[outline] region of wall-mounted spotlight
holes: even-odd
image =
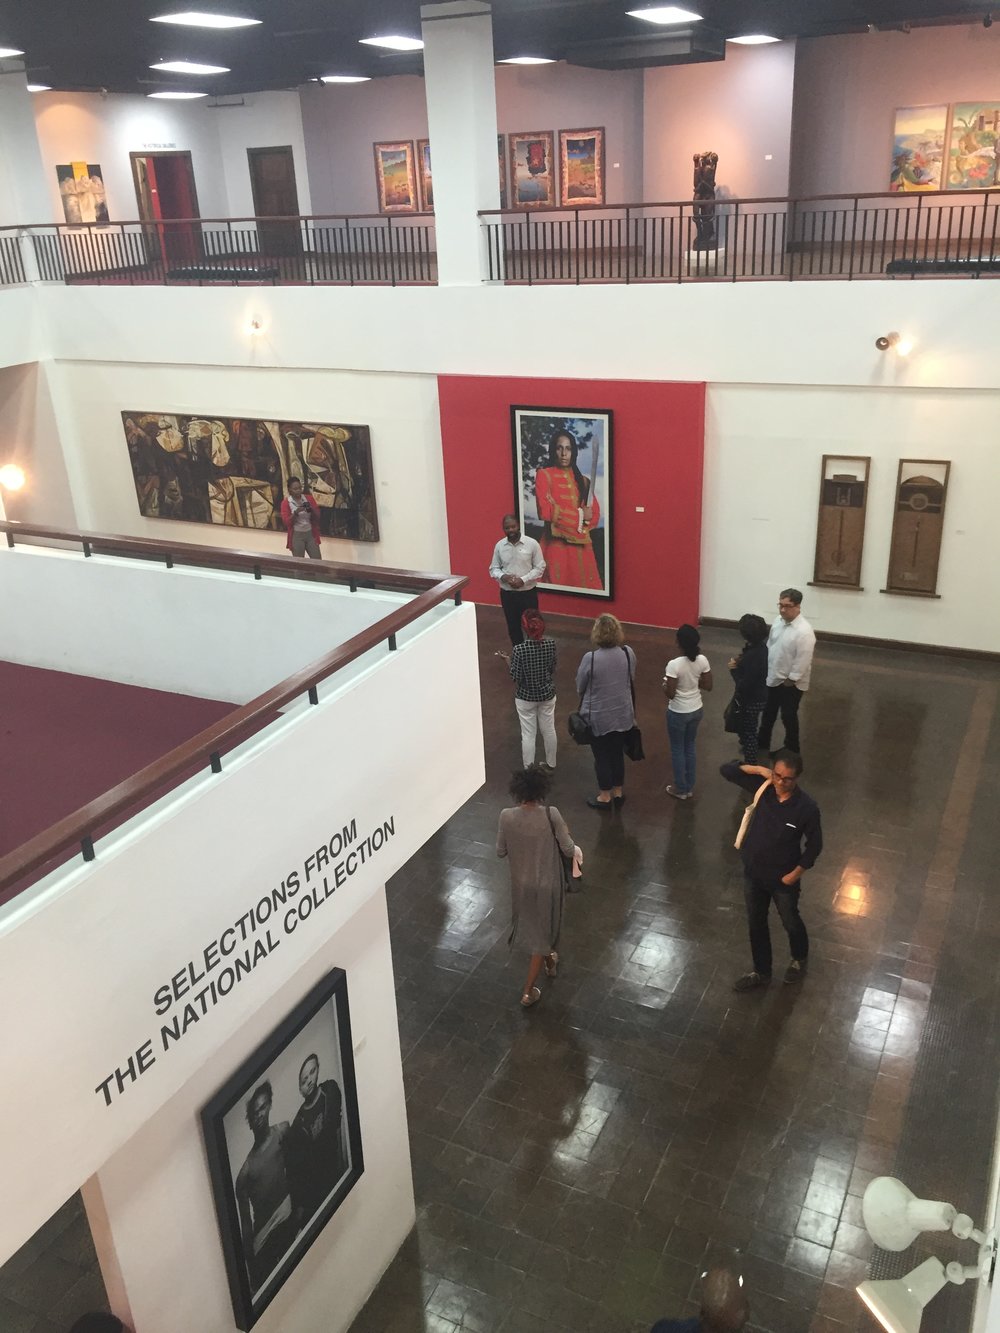
[[[912,350],[914,345],[913,340],[894,331],[876,338],[875,345],[878,350],[883,351],[894,349],[899,356],[906,357]]]
[[[265,327],[264,320],[258,315],[252,315],[248,320],[244,330],[248,336],[253,337],[261,335],[264,331]]]
[[[974,1227],[971,1217],[960,1213],[949,1203],[919,1199],[899,1179],[879,1176],[868,1185],[862,1204],[864,1224],[872,1239],[880,1248],[894,1252],[905,1251],[921,1233],[929,1231],[949,1231],[959,1239],[973,1241],[979,1245],[978,1262],[973,1265],[963,1265],[954,1261],[945,1266],[935,1257],[929,1258],[901,1279],[863,1283],[856,1289],[863,1302],[889,1333],[919,1333],[923,1309],[948,1282],[960,1285],[969,1279],[992,1278],[996,1248],[995,1234],[981,1232]]]
[[[19,491],[26,485],[26,476],[22,468],[14,464],[6,464],[0,467],[0,487],[10,491]]]

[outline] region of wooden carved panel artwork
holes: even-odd
[[[824,455],[822,463],[813,584],[860,589],[860,583],[870,465],[870,457]]]
[[[885,592],[936,597],[937,580],[950,462],[937,460],[900,460],[898,473],[889,567]]]

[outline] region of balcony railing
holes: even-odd
[[[930,194],[866,194],[804,198],[718,199],[711,214],[692,201],[561,208],[549,210],[480,212],[488,256],[488,280],[511,283],[658,282],[882,278],[889,277],[1000,275],[1000,199],[996,192],[953,191]]]
[[[433,215],[384,216],[379,214],[306,217],[207,219],[78,225],[54,224],[5,229],[0,235],[0,284],[24,282],[27,276],[69,283],[119,285],[260,285],[397,285],[430,284],[436,281]]]
[[[167,568],[182,566],[242,573],[254,580],[275,576],[341,585],[354,594],[360,589],[386,589],[412,598],[313,663],[306,666],[115,787],[0,858],[0,902],[79,852],[85,861],[94,860],[97,840],[136,811],[199,769],[222,772],[222,756],[301,697],[318,704],[318,686],[369,651],[384,644],[389,652],[397,649],[397,636],[440,604],[452,600],[459,605],[467,578],[329,561],[301,561],[294,558],[154,539],[129,537],[0,521],[0,533],[8,545],[77,546],[83,559],[96,555],[163,562]]]

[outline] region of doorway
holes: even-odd
[[[197,199],[191,153],[185,150],[170,150],[160,153],[130,153],[140,221],[154,225],[146,233],[155,249],[157,245],[167,267],[193,263],[201,258],[201,239],[200,228],[185,223],[200,216]]]
[[[301,253],[302,246],[301,231],[298,221],[266,222],[259,219],[280,218],[298,219],[299,212],[292,146],[247,148],[254,209],[261,253],[272,256],[286,256]]]

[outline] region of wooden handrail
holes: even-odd
[[[394,650],[397,634],[439,604],[453,598],[458,602],[468,579],[464,576],[439,576],[320,561],[304,563],[289,557],[257,557],[252,553],[193,546],[186,549],[197,554],[183,563],[211,568],[231,567],[230,558],[273,566],[293,575],[323,568],[336,572],[355,571],[368,583],[376,581],[387,587],[419,593],[409,604],[399,608],[216,723],[45,830],[0,859],[0,895],[12,885],[56,861],[67,852],[83,849],[85,857],[93,857],[93,842],[100,829],[119,820],[128,810],[160,794],[179,776],[199,766],[212,767],[223,749],[236,743],[298,697],[316,689],[320,683],[385,641]],[[83,541],[86,535],[103,554],[136,554],[136,548],[163,550],[162,544],[153,541],[74,532],[2,522],[0,531],[16,530],[20,536]],[[206,555],[219,556],[218,562],[207,560]]]
[[[10,224],[2,230],[29,231],[44,228],[70,229],[74,231],[128,226],[155,229],[205,224],[222,225],[237,223],[253,224],[282,222],[286,223],[299,222],[361,221],[380,220],[389,224],[404,222],[413,218],[434,219],[434,211],[414,211],[409,213],[398,214],[366,213],[362,214],[336,213],[324,215],[252,215],[236,217],[203,217],[148,220],[140,219],[122,219],[97,222],[68,223],[64,221],[56,221],[33,224]]]
[[[941,197],[961,199],[968,203],[993,201],[1000,205],[1000,198],[994,188],[977,190],[960,189],[917,192],[890,191],[853,193],[847,192],[809,196],[719,197],[709,202],[718,207],[737,204],[741,208],[749,205],[772,204],[797,205],[841,201],[849,206],[853,201],[880,199],[910,202],[916,207],[916,200],[924,200],[923,207],[927,207]],[[477,217],[503,216],[523,218],[553,213],[598,214],[614,210],[634,210],[664,208],[690,208],[703,202],[690,197],[680,200],[624,202],[602,204],[553,205],[549,207],[515,208],[478,210]]]
[[[165,561],[176,565],[245,571],[257,576],[265,573],[315,579],[317,575],[325,576],[323,581],[412,592],[421,591],[437,584],[442,576],[436,574],[322,560],[305,562],[286,555],[270,555],[238,549],[229,549],[155,538],[144,538],[79,530],[70,530],[6,520],[0,522],[0,532],[6,535],[7,546],[14,547],[18,540],[59,541],[77,543],[89,554],[118,555]]]

